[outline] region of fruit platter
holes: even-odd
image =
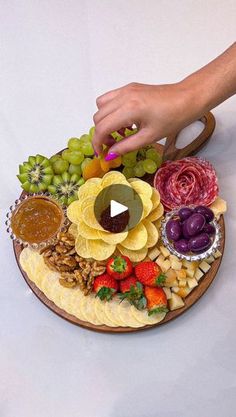
[[[17,263],[27,283],[39,299],[56,314],[72,323],[97,331],[120,333],[142,330],[163,324],[179,316],[198,300],[207,289],[215,277],[221,262],[224,249],[225,232],[223,216],[228,206],[220,195],[220,187],[216,171],[211,162],[196,156],[189,156],[193,151],[167,159],[163,155],[165,148],[157,143],[119,157],[111,161],[105,160],[109,149],[105,147],[101,155],[95,157],[92,145],[94,126],[89,132],[78,138],[70,138],[65,149],[50,157],[38,154],[30,157],[19,166],[18,178],[23,190],[20,196],[9,209],[6,222],[7,230],[13,242]],[[113,138],[118,141],[136,133],[136,127],[128,127],[112,133]],[[209,132],[204,141],[209,139]]]

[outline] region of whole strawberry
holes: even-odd
[[[146,306],[146,298],[144,297],[143,290],[143,285],[133,276],[129,276],[129,277],[125,279],[120,282],[120,288],[121,294],[119,295],[122,302],[125,298],[127,300],[138,309],[141,310],[145,308]]]
[[[109,275],[118,280],[122,280],[132,274],[133,268],[132,264],[130,260],[127,256],[115,256],[117,257],[113,257],[108,260],[106,268]]]
[[[145,286],[144,290],[144,294],[146,298],[147,302],[148,315],[156,314],[159,313],[168,312],[166,295],[164,291],[161,287],[153,287]]]
[[[143,285],[147,285],[152,287],[159,286],[164,283],[165,279],[165,276],[162,272],[160,268],[155,262],[151,261],[143,261],[145,262],[141,262],[135,266],[135,274],[137,278]]]
[[[110,301],[115,293],[118,291],[118,284],[116,280],[114,278],[107,274],[103,274],[95,278],[93,286],[93,289],[98,297],[102,300]]]

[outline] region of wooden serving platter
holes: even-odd
[[[192,290],[190,294],[184,299],[185,303],[184,307],[167,313],[163,321],[153,325],[146,325],[140,328],[122,327],[109,327],[105,325],[94,325],[91,323],[80,320],[74,316],[64,311],[47,298],[43,292],[31,281],[21,267],[19,260],[20,254],[23,249],[22,245],[13,242],[13,246],[16,259],[19,268],[26,282],[31,289],[41,302],[45,304],[52,311],[62,318],[72,323],[93,331],[111,333],[124,333],[135,332],[152,328],[166,323],[178,317],[190,308],[204,294],[215,278],[218,270],[220,266],[224,251],[225,241],[225,226],[223,217],[221,217],[220,222],[222,238],[219,250],[222,254],[222,256],[214,261],[210,269],[199,282],[198,286]],[[210,138],[215,126],[215,120],[213,115],[210,113],[200,119],[204,125],[204,129],[198,137],[191,144],[184,148],[180,149],[176,148],[177,134],[167,139],[165,146],[158,144],[154,145],[159,151],[173,160],[192,155],[196,153],[199,149],[203,147]],[[152,182],[153,177],[149,176],[146,180]]]
[[[221,245],[219,249],[222,254],[220,258],[216,259],[209,270],[200,281],[198,286],[194,288],[190,294],[184,299],[185,303],[185,306],[179,309],[167,313],[163,321],[153,325],[147,325],[139,328],[123,327],[109,327],[105,325],[94,325],[91,323],[83,321],[68,313],[61,309],[45,296],[45,295],[28,277],[21,267],[19,261],[20,254],[22,250],[22,246],[15,243],[13,245],[17,263],[20,270],[27,284],[38,298],[42,302],[51,310],[59,316],[74,324],[78,325],[84,328],[100,332],[113,333],[126,333],[139,331],[162,325],[178,317],[191,307],[194,303],[198,301],[203,294],[204,294],[215,278],[223,257],[225,242],[225,229],[223,216],[220,221],[222,233],[222,238]]]

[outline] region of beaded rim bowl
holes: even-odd
[[[10,239],[18,244],[22,245],[25,247],[30,247],[34,249],[41,249],[54,243],[56,238],[57,234],[66,230],[69,226],[70,222],[66,215],[66,207],[61,205],[50,193],[38,193],[28,194],[22,193],[19,199],[15,200],[14,204],[9,207],[9,210],[6,215],[7,220],[5,221],[6,229],[10,236]],[[28,199],[33,197],[42,197],[56,204],[61,210],[63,215],[61,224],[57,231],[53,236],[46,240],[42,242],[38,243],[30,243],[19,238],[15,235],[12,229],[11,224],[11,219],[14,213],[20,206],[24,202]]]
[[[214,237],[212,241],[212,245],[205,251],[199,254],[182,254],[177,251],[167,237],[166,228],[168,221],[177,216],[179,211],[181,207],[178,208],[166,213],[161,223],[161,228],[160,228],[162,240],[164,244],[172,254],[176,256],[180,259],[184,259],[188,261],[199,261],[209,257],[215,253],[219,247],[222,236],[221,229],[219,224],[215,218],[211,223],[215,228],[216,232]],[[194,208],[196,206],[189,206],[190,208]]]

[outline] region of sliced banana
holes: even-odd
[[[120,326],[125,327],[126,325],[120,318],[118,315],[118,307],[121,301],[118,297],[114,297],[111,302],[107,302],[106,301],[104,310],[106,315],[108,319],[109,320],[114,323],[115,326]]]
[[[150,325],[155,324],[163,320],[166,314],[167,313],[152,314],[154,315],[148,316],[147,310],[143,310],[141,311],[137,309],[133,306],[131,306],[130,311],[134,318],[142,325]]]
[[[86,296],[85,296],[81,299],[80,308],[87,322],[89,322],[95,325],[101,325],[102,323],[98,318],[96,314],[95,315],[95,311],[94,304],[96,300],[95,297],[96,296],[90,295]]]
[[[122,323],[123,322],[124,322],[126,326],[136,328],[141,327],[144,325],[142,323],[137,320],[136,319],[131,313],[131,306],[129,302],[125,300],[119,304],[117,311],[118,315],[118,316]]]
[[[98,297],[96,298],[95,299],[94,305],[95,313],[96,315],[98,320],[107,326],[112,327],[117,327],[117,325],[112,322],[112,321],[108,319],[107,315],[105,313],[105,301],[101,301]]]

